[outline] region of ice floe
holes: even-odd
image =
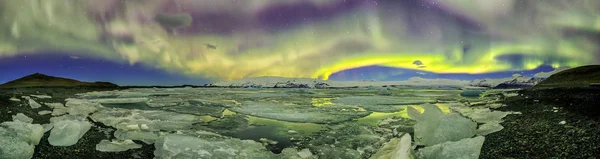
[[[33,156],[35,145],[39,144],[40,140],[44,133],[44,129],[41,125],[37,124],[32,124],[27,122],[23,122],[21,117],[16,117],[19,119],[7,122],[0,123],[0,158],[14,159],[29,158]]]
[[[101,142],[96,145],[96,150],[103,152],[119,152],[126,151],[130,149],[137,149],[142,147],[143,146],[136,143],[131,140],[117,141],[102,140]]]
[[[473,138],[468,138],[453,142],[447,142],[439,144],[426,147],[419,150],[416,154],[419,159],[478,159],[481,151],[481,148],[484,142],[485,138],[482,136],[478,136]]]
[[[425,104],[420,106],[425,110],[421,113],[413,107],[409,107],[408,112],[409,116],[417,121],[416,125],[414,127],[415,138],[415,142],[419,145],[425,145],[429,146],[449,141],[457,141],[465,138],[469,138],[475,135],[476,131],[477,124],[468,119],[463,117],[458,114],[453,113],[449,114],[444,114],[437,106],[429,104]]]
[[[50,120],[53,125],[52,131],[51,129],[50,134],[48,139],[49,143],[54,146],[70,146],[76,144],[81,137],[90,129],[92,125],[84,117],[79,116],[63,115],[65,116],[55,117],[51,118]]]

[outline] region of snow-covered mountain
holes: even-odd
[[[535,85],[544,80],[544,78],[533,77],[529,77],[523,76],[519,74],[516,74],[511,77],[507,78],[493,79],[485,78],[487,79],[480,79],[474,80],[470,82],[469,86],[481,87],[496,88],[522,88],[531,87]]]

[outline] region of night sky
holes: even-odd
[[[529,75],[559,67],[572,67],[600,63],[600,0],[547,1],[515,0],[257,0],[65,0],[58,1],[40,0],[0,0],[0,84],[36,72],[88,81],[108,81],[123,85],[161,85],[204,84],[213,81],[263,76],[304,77],[337,80],[402,80],[412,77],[465,79],[510,77],[514,73]]]

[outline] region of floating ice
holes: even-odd
[[[54,146],[70,146],[76,144],[79,139],[91,128],[91,124],[82,117],[76,117],[68,115],[58,117],[54,117],[50,119],[53,125],[53,129],[51,130],[50,135],[48,139],[49,143]]]
[[[39,111],[38,114],[41,115],[45,115],[53,113],[51,112],[53,111],[44,110],[43,111]]]
[[[262,159],[281,158],[267,150],[262,144],[251,140],[227,139],[222,139],[216,138],[208,139],[179,135],[167,135],[160,138],[155,144],[156,149],[154,152],[155,157],[159,159],[182,158],[198,158],[213,159],[232,158],[239,159],[251,158]]]
[[[312,156],[313,156],[313,155],[309,149],[307,148],[308,149],[304,149],[299,152],[298,151],[298,155],[301,157],[299,158],[308,158]]]
[[[101,142],[96,145],[96,150],[103,152],[119,152],[126,151],[130,149],[137,149],[142,147],[141,145],[137,144],[131,140],[117,141],[102,140]]]
[[[29,95],[32,97],[40,99],[49,99],[53,97],[46,95],[45,95]]]
[[[278,103],[264,102],[259,103],[257,102],[244,102],[242,106],[230,108],[232,111],[249,115],[266,118],[294,122],[326,123],[337,123],[350,120],[356,118],[367,116],[369,112],[355,110],[348,107],[338,107],[334,106],[320,107],[315,107],[311,105],[294,105]]]
[[[13,159],[30,158],[33,156],[35,145],[37,145],[43,135],[44,131],[43,127],[38,124],[31,124],[23,122],[19,120],[15,120],[11,122],[4,122],[0,124],[0,158]]]
[[[70,98],[68,99],[66,99],[66,103],[65,105],[67,109],[67,112],[71,115],[82,115],[86,116],[98,110],[96,109],[101,106],[100,105],[96,103],[88,102],[90,101],[85,100]]]
[[[503,129],[504,127],[497,122],[488,122],[490,123],[481,124],[477,130],[477,134],[480,135],[487,135],[492,133],[497,132]]]
[[[479,123],[483,123],[496,122],[502,121],[502,117],[503,118],[510,113],[506,112],[496,111],[491,111],[490,109],[487,108],[483,109],[475,109],[472,113],[462,114],[467,116],[473,120]]]
[[[483,136],[478,136],[476,137],[463,139],[459,141],[453,142],[447,142],[431,146],[429,146],[419,150],[416,154],[419,159],[478,159],[480,154],[481,148],[485,139]]]
[[[476,123],[457,114],[452,113],[450,114],[444,114],[437,106],[430,104],[425,104],[420,106],[425,110],[421,113],[413,107],[408,107],[408,115],[417,121],[417,123],[414,127],[415,142],[419,145],[433,145],[441,143],[448,141],[457,141],[465,138],[469,138],[475,135],[476,131],[477,124]]]
[[[20,121],[24,123],[32,123],[33,121],[33,119],[26,116],[22,113],[18,113],[18,114],[12,116],[13,121]]]
[[[422,104],[429,103],[433,103],[437,101],[433,98],[419,97],[406,97],[384,96],[353,96],[351,97],[345,97],[334,100],[333,102],[352,106],[357,106],[363,108],[367,110],[381,112],[396,112],[402,110],[403,108],[397,106],[406,105]]]
[[[370,159],[408,159],[412,157],[411,153],[412,149],[411,144],[411,136],[407,133],[400,138],[394,138],[389,141],[372,156],[371,155]]]
[[[29,104],[31,108],[36,109],[41,107],[43,105],[41,105],[31,98],[32,97],[27,96],[23,96],[23,98],[28,100],[28,104]]]
[[[20,102],[21,100],[17,98],[13,97],[12,97],[8,100],[16,102]]]
[[[158,131],[175,131],[188,129],[195,123],[204,122],[200,117],[193,115],[162,111],[150,111],[134,110],[115,108],[110,108],[95,113],[90,116],[92,120],[103,123],[105,125],[117,128],[117,130],[114,134],[115,137],[120,140],[137,140],[149,143],[154,143],[155,140],[159,138]]]

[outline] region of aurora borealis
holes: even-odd
[[[45,54],[49,52],[66,52],[70,55],[143,66],[190,77],[215,80],[235,79],[260,76],[304,77],[328,79],[330,75],[346,70],[372,66],[381,66],[437,73],[474,74],[533,70],[541,66],[568,67],[600,63],[600,0],[566,0],[544,1],[518,0],[287,0],[62,0],[0,0],[0,59],[20,56]],[[421,61],[422,65],[414,65],[416,60]]]

